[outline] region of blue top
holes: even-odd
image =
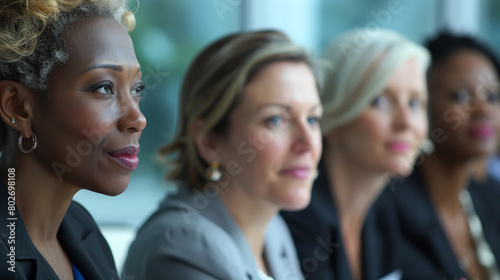
[[[74,280],[84,280],[83,276],[77,268],[73,265],[72,266],[73,270]]]
[[[489,166],[489,174],[494,178],[499,181],[500,181],[500,155],[497,155],[491,159],[488,168]]]

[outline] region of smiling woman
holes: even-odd
[[[2,183],[0,193],[1,205],[10,212],[1,211],[2,224],[11,218],[15,224],[15,242],[8,240],[6,227],[1,227],[0,258],[2,264],[0,272],[1,279],[118,279],[112,255],[106,242],[90,215],[72,199],[77,191],[84,189],[108,195],[116,195],[124,191],[128,184],[131,172],[138,166],[139,138],[147,122],[139,109],[142,86],[140,67],[135,55],[133,45],[127,31],[132,29],[135,23],[133,14],[126,10],[124,1],[16,1],[0,6],[0,90],[1,142],[2,154],[0,160]],[[8,259],[11,269],[4,268],[7,254],[16,255]],[[15,185],[10,178],[11,171],[15,172]],[[10,196],[15,198],[15,205],[8,204]]]
[[[161,154],[177,153],[174,169],[168,177],[179,181],[179,193],[165,199],[156,213],[142,226],[130,248],[122,275],[132,275],[140,279],[173,279],[178,280],[205,279],[303,279],[288,230],[277,213],[281,209],[297,210],[303,208],[309,203],[311,187],[316,174],[316,168],[321,151],[321,135],[319,126],[322,110],[311,60],[304,49],[292,43],[284,34],[274,31],[263,31],[233,34],[220,39],[203,50],[190,66],[183,84],[181,95],[179,131],[174,141],[161,150]]]

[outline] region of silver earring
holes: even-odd
[[[14,124],[16,123],[15,119],[13,116],[11,119],[11,123]]]
[[[25,153],[29,153],[35,150],[37,146],[37,140],[36,136],[32,131],[30,137],[27,139],[32,138],[32,145],[30,149],[28,150],[26,150],[23,146],[23,135],[21,134],[18,139],[18,146],[21,151],[21,152]]]
[[[218,167],[219,167],[219,163],[218,162],[214,162],[210,164],[210,166],[206,169],[205,174],[205,176],[208,181],[215,182],[219,181],[222,175],[221,172]]]
[[[428,138],[426,138],[422,143],[420,149],[425,155],[429,155],[433,153],[435,149],[434,143]]]
[[[313,180],[313,181],[317,179],[319,175],[319,171],[317,170],[314,175]]]

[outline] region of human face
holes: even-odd
[[[445,60],[433,68],[429,75],[430,105],[430,115],[432,130],[438,130],[442,132],[436,143],[436,154],[455,160],[469,160],[476,157],[494,154],[498,137],[498,128],[500,117],[500,108],[498,87],[499,83],[498,76],[492,63],[481,53],[471,50],[459,50],[452,54]]]
[[[222,148],[220,155],[220,161],[227,170],[236,170],[236,172],[228,172],[231,176],[232,188],[245,192],[245,197],[267,202],[280,208],[290,210],[303,208],[309,203],[312,184],[316,173],[321,150],[321,135],[318,121],[322,114],[322,109],[313,75],[309,67],[303,63],[285,61],[273,63],[265,68],[250,82],[245,86],[241,98],[229,117],[229,131],[221,138]],[[239,170],[234,168],[234,164],[238,164]],[[233,167],[229,168],[232,162]]]
[[[36,116],[33,120],[33,129],[39,140],[39,145],[34,152],[44,166],[48,166],[53,177],[60,183],[68,183],[74,186],[109,195],[115,195],[124,191],[128,184],[131,172],[137,167],[140,135],[146,124],[146,120],[139,108],[142,87],[140,67],[135,55],[132,42],[127,32],[112,19],[103,17],[92,17],[73,23],[71,27],[62,34],[70,51],[69,62],[54,69],[49,76],[49,101],[41,100],[36,111]]]
[[[394,175],[406,175],[410,172],[421,145],[426,136],[428,130],[426,112],[427,93],[425,85],[424,71],[418,65],[415,59],[411,58],[396,69],[389,78],[384,89],[360,115],[351,122],[337,129],[332,132],[334,142],[330,145],[336,145],[335,150],[345,163],[349,163],[357,168],[365,168],[374,173],[388,173]]]

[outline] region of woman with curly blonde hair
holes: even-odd
[[[143,87],[140,67],[128,32],[135,26],[134,14],[127,10],[123,0],[77,0],[29,1],[0,1],[0,125],[0,204],[2,209],[0,213],[0,279],[119,279],[109,247],[89,213],[71,199],[79,190],[84,189],[108,195],[116,195],[124,191],[128,184],[131,172],[138,166],[139,137],[147,122],[138,105]]]

